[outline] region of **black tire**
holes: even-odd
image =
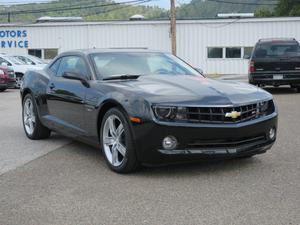
[[[101,149],[107,164],[108,165],[110,169],[118,173],[129,173],[134,171],[138,169],[140,164],[139,163],[136,156],[136,150],[134,146],[131,128],[125,112],[124,112],[117,108],[112,108],[106,112],[103,118],[100,130],[100,135]],[[108,159],[104,149],[103,137],[104,127],[105,123],[110,116],[111,116],[114,115],[118,117],[121,121],[123,125],[124,129],[124,133],[126,146],[126,152],[122,162],[119,166],[114,166]]]
[[[299,85],[296,89],[297,92],[300,93],[300,87]]]
[[[4,92],[6,89],[7,88],[2,88],[1,90],[0,88],[0,92]]]
[[[24,99],[22,105],[22,115],[23,127],[26,135],[29,139],[36,140],[44,139],[49,138],[51,134],[51,130],[42,125],[37,112],[37,107],[35,102],[34,99],[31,94],[27,94]],[[35,117],[35,125],[33,129],[33,133],[31,134],[28,133],[25,128],[24,113],[24,105],[27,99],[31,99],[31,100],[33,104],[33,110]]]

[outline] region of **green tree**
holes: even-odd
[[[256,16],[262,16],[260,17],[271,16],[300,16],[300,0],[279,0],[278,4],[277,5],[274,9],[274,11],[266,10],[259,10],[255,12]]]

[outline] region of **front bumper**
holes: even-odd
[[[271,148],[275,141],[276,137],[273,140],[269,139],[268,133],[271,127],[277,129],[277,112],[263,118],[236,124],[177,124],[149,122],[142,124],[133,124],[133,133],[136,145],[138,159],[144,164],[149,165],[161,165],[175,163],[212,159],[222,159],[240,157],[264,153]],[[178,144],[176,149],[172,150],[167,150],[163,149],[162,144],[163,139],[170,135],[176,137]]]
[[[253,73],[249,74],[249,82],[252,84],[274,85],[300,85],[300,73],[283,72],[281,73],[276,72],[272,73]],[[274,79],[273,75],[282,75],[282,79]]]
[[[0,83],[0,89],[7,89],[7,83]]]
[[[16,84],[16,81],[14,80],[12,80],[8,82],[7,87],[10,88],[15,88]]]

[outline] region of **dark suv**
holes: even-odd
[[[297,88],[298,91],[300,91],[300,51],[299,43],[293,38],[289,39],[262,39],[255,45],[254,49],[250,58],[249,67],[249,83],[255,85],[262,86],[267,85],[271,85],[277,87],[281,85],[289,85],[293,88]]]

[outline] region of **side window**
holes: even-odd
[[[61,58],[60,58],[54,62],[49,68],[52,72],[53,74],[57,75],[58,70],[61,60]]]
[[[42,58],[42,50],[40,49],[28,49],[28,54],[34,56],[41,58]]]
[[[84,61],[81,57],[77,56],[64,56],[66,57],[62,57],[60,63],[59,68],[57,72],[57,76],[61,76],[66,72],[70,72],[76,74],[80,74],[87,77],[89,75],[87,67]]]
[[[223,48],[221,47],[208,47],[207,50],[207,58],[219,58],[219,59],[223,58]]]
[[[241,58],[241,48],[239,47],[227,47],[226,50],[226,58]]]

